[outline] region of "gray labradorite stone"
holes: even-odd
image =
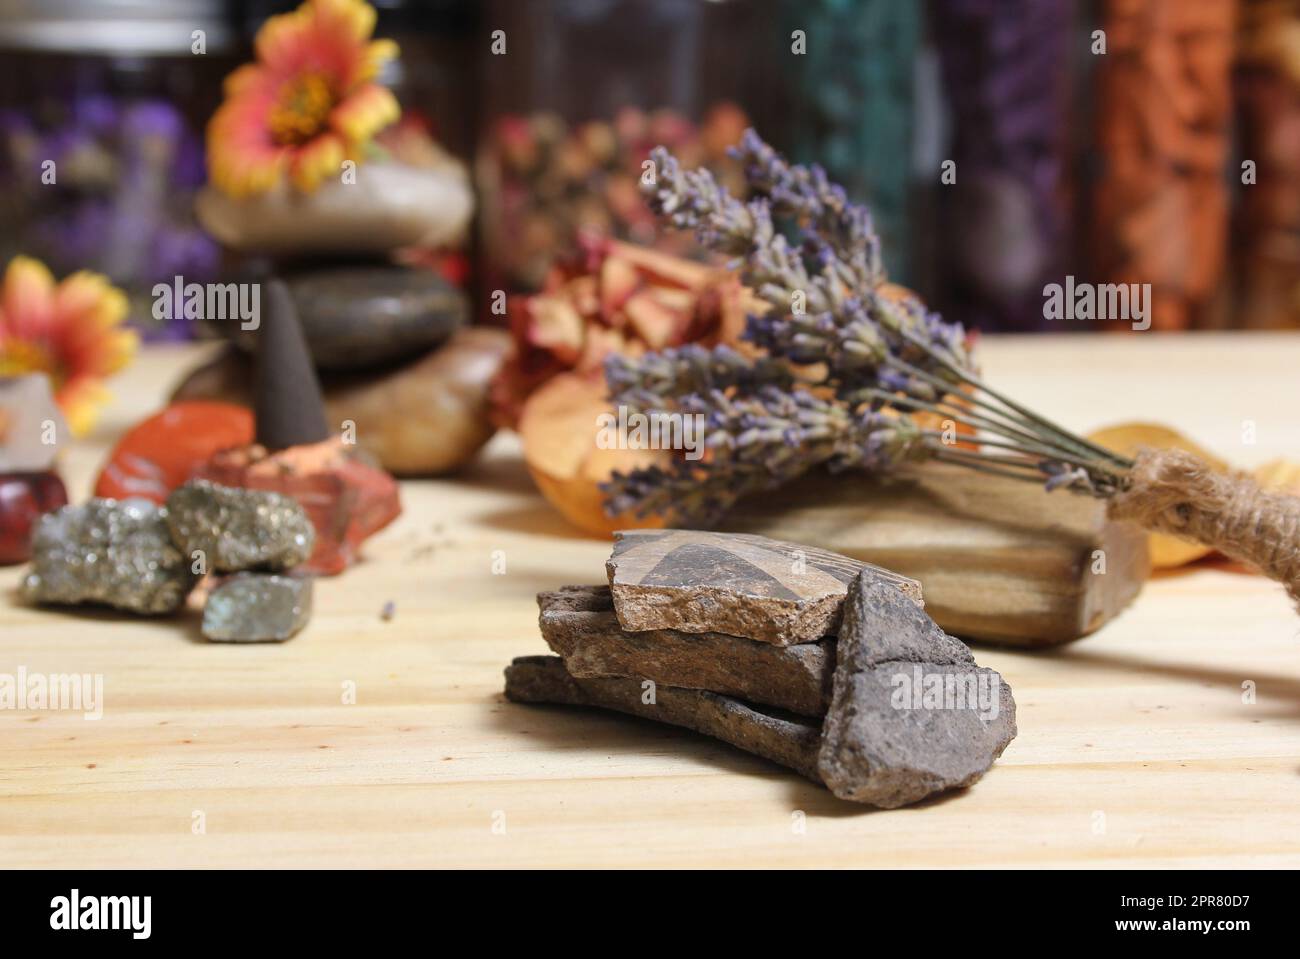
[[[212,641],[242,643],[265,642],[281,642],[290,638],[305,626],[311,615],[313,579],[269,574],[244,573],[234,577],[218,586],[210,595],[205,606],[201,629],[204,636]]]
[[[189,557],[194,557],[195,551],[203,551],[206,571],[231,572],[260,568],[284,570],[305,561],[311,554],[315,540],[315,529],[301,506],[291,497],[274,492],[221,486],[204,480],[194,480],[174,490],[167,500],[167,520],[174,543]]]
[[[168,614],[180,608],[199,577],[192,569],[189,557],[174,545],[166,520],[166,510],[142,499],[118,500],[94,498],[81,505],[67,506],[42,517],[34,535],[31,566],[20,587],[27,601],[45,604],[71,604],[96,603],[144,614]]]
[[[387,265],[327,266],[290,272],[282,276],[294,302],[312,359],[319,369],[331,371],[358,370],[412,358],[443,344],[467,319],[468,307],[464,294],[441,277],[427,270]],[[241,331],[236,323],[227,328],[243,349],[256,350],[257,331]]]

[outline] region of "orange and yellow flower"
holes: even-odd
[[[313,192],[325,178],[338,175],[346,158],[359,162],[374,134],[398,118],[401,109],[391,91],[374,81],[384,63],[397,55],[397,45],[390,40],[372,40],[376,11],[362,0],[308,0],[294,11],[269,18],[255,37],[256,62],[236,69],[225,81],[225,101],[211,119],[206,135],[210,181],[233,198],[270,191],[285,175],[300,192]]]
[[[128,312],[128,297],[100,274],[80,270],[58,283],[43,263],[24,255],[11,260],[0,283],[0,377],[41,371],[48,375],[56,398],[74,434],[81,435],[90,429],[108,396],[103,379],[119,370],[131,360],[139,344],[136,333],[121,326]]]

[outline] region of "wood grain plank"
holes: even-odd
[[[160,866],[1028,866],[1300,866],[1300,832],[1294,828],[1300,675],[1295,613],[1276,584],[1219,565],[1154,577],[1125,612],[1080,642],[1050,650],[982,649],[979,662],[1000,672],[1016,691],[1020,735],[986,777],[963,795],[892,813],[850,808],[792,773],[696,735],[631,718],[581,710],[511,706],[501,700],[502,670],[512,657],[547,652],[537,630],[536,593],[563,583],[600,583],[609,543],[576,535],[531,489],[512,437],[500,437],[485,460],[457,479],[403,483],[406,515],[367,546],[367,562],[318,587],[316,616],[303,633],[281,647],[218,647],[200,642],[194,612],[180,622],[40,612],[14,605],[18,568],[0,569],[0,670],[99,671],[105,678],[105,716],[96,723],[67,713],[0,710],[0,861],[9,867]],[[989,378],[1079,430],[1141,414],[1172,423],[1243,466],[1300,451],[1300,431],[1292,415],[1300,337],[1141,337],[986,340],[980,345]],[[65,466],[74,498],[84,497],[110,439],[158,402],[199,350],[153,349],[114,387],[118,398],[94,436],[70,449]],[[1255,421],[1258,444],[1239,445],[1241,420]],[[356,705],[342,704],[343,682],[356,683]],[[194,811],[205,813],[206,833],[191,831]],[[1255,703],[1243,702],[1242,682],[1254,682]],[[389,598],[397,605],[391,622],[378,615]],[[494,554],[505,559],[505,575],[492,575]]]
[[[722,528],[817,546],[891,569],[922,584],[927,610],[944,629],[963,638],[1023,646],[1049,646],[1072,641],[1092,632],[1121,612],[1134,598],[1149,574],[1145,534],[1132,525],[1108,522],[1101,501],[1063,492],[1049,494],[1040,486],[941,464],[929,464],[886,477],[811,475],[778,492],[741,503]]]

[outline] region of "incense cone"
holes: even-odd
[[[289,291],[283,281],[272,279],[267,284],[268,302],[259,332],[255,388],[256,441],[268,450],[275,451],[322,442],[330,437],[321,390]]]

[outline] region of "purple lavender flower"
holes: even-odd
[[[745,166],[747,180],[751,188],[768,197],[775,215],[792,217],[803,224],[812,249],[824,260],[837,256],[852,269],[859,282],[865,285],[875,285],[885,280],[879,242],[869,209],[849,201],[843,188],[830,182],[820,166],[791,166],[750,128],[743,134],[741,142],[732,152]]]
[[[848,391],[868,385],[877,367],[894,355],[946,376],[941,366],[931,361],[926,350],[938,349],[961,367],[971,366],[960,324],[946,324],[912,296],[883,288],[885,277],[878,241],[868,208],[849,201],[840,187],[829,182],[821,168],[790,165],[749,129],[734,153],[743,163],[753,196],[746,204],[730,196],[707,170],[685,171],[662,146],[651,153],[658,175],[647,191],[651,206],[678,228],[695,230],[702,244],[739,257],[745,282],[773,307],[773,313],[750,318],[746,337],[772,354],[796,363],[827,363],[827,378]],[[801,237],[795,246],[774,226],[773,217],[794,220]]]
[[[938,349],[965,364],[964,332],[929,313],[913,297],[883,292],[884,269],[868,209],[853,203],[818,167],[791,166],[750,130],[734,152],[744,166],[753,197],[746,203],[734,198],[705,170],[685,171],[663,147],[652,152],[658,178],[649,193],[651,205],[678,228],[693,229],[705,245],[738,257],[745,281],[772,309],[749,319],[745,336],[766,354],[755,360],[728,348],[687,347],[633,359],[614,357],[606,364],[607,381],[614,399],[643,411],[697,413],[706,419],[706,461],[616,475],[607,488],[610,509],[715,517],[744,494],[779,486],[813,467],[880,469],[894,464],[920,448],[920,434],[907,416],[880,412],[879,391],[908,390],[933,399],[935,385],[909,370],[915,365],[941,383],[948,372],[934,366],[927,351]],[[800,238],[791,244],[773,219],[794,221]]]
[[[1056,426],[980,384],[968,353],[965,329],[930,312],[913,294],[886,284],[878,240],[867,208],[853,203],[818,167],[792,166],[749,130],[734,154],[742,161],[753,196],[745,203],[733,197],[705,170],[685,171],[662,146],[651,153],[658,175],[648,191],[651,206],[678,228],[695,230],[702,244],[735,257],[745,281],[771,309],[749,319],[745,337],[764,352],[757,360],[726,348],[687,347],[633,359],[614,357],[606,364],[607,381],[614,399],[638,410],[701,416],[705,427],[705,457],[616,475],[603,487],[608,510],[713,520],[743,496],[780,486],[813,468],[885,470],[911,459],[931,457],[1002,475],[1103,495],[1116,489],[1129,462]],[[995,435],[989,451],[958,446],[949,431],[918,426],[913,411]],[[792,243],[776,225],[791,220],[799,237]]]
[[[38,256],[60,275],[84,268],[104,273],[133,294],[134,320],[141,321],[146,336],[161,334],[171,339],[192,325],[159,331],[138,307],[154,284],[181,275],[197,283],[213,279],[219,264],[219,247],[194,224],[190,193],[204,182],[202,144],[173,104],[157,99],[124,99],[96,93],[23,111],[0,111],[0,173],[17,185],[0,203],[13,226],[11,248]],[[55,185],[41,185],[39,165],[48,159],[57,163],[58,177]]]
[[[822,399],[807,390],[764,385],[751,394],[714,390],[679,397],[674,405],[678,413],[703,416],[706,456],[702,461],[675,460],[670,467],[651,467],[615,474],[602,487],[610,513],[632,511],[638,515],[671,514],[712,523],[743,496],[779,487],[819,465],[837,471],[853,468],[873,470],[893,467],[920,451],[920,434],[908,418],[867,409],[857,414],[836,401]]]
[[[652,410],[677,397],[736,388],[751,390],[763,385],[789,386],[795,380],[787,364],[766,358],[751,361],[725,344],[708,349],[695,343],[648,354],[635,360],[618,354],[611,354],[605,362],[605,377],[614,404],[629,406],[641,411]]]
[[[77,97],[71,103],[69,108],[70,118],[69,127],[77,129],[90,136],[100,137],[113,135],[119,126],[121,114],[117,101],[105,94],[90,94]]]

